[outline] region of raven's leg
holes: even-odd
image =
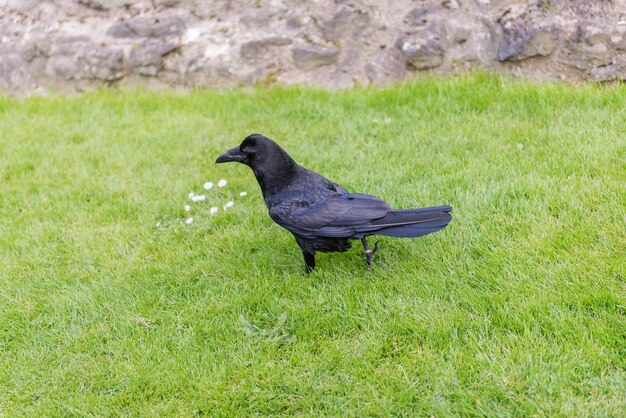
[[[308,274],[315,268],[315,254],[313,253],[303,251],[304,260],[306,265],[305,269],[305,273]]]
[[[364,247],[366,258],[366,260],[368,267],[371,267],[371,263],[374,255],[380,248],[379,245],[379,241],[376,241],[373,250],[369,248],[365,237],[361,239],[361,240]]]
[[[299,237],[298,235],[294,234],[297,243],[302,251],[305,263],[305,273],[308,274],[315,268],[315,248],[312,240],[307,239]]]

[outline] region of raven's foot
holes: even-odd
[[[364,247],[366,259],[366,262],[368,266],[368,268],[371,268],[371,265],[374,254],[380,250],[379,241],[376,241],[374,245],[374,249],[370,249],[367,243],[366,238],[362,238],[362,243]]]

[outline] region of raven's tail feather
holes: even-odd
[[[418,237],[438,231],[446,227],[453,217],[449,214],[452,210],[452,206],[437,206],[428,208],[395,210],[389,211],[385,216],[372,222],[368,229],[371,228],[371,233],[386,236],[411,238]]]

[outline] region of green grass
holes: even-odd
[[[305,415],[400,416],[623,416],[626,409],[626,87],[522,83],[481,74],[452,80],[427,79],[383,90],[365,89],[337,93],[277,88],[247,92],[199,91],[183,95],[105,91],[80,96],[0,100],[0,416]],[[317,271],[305,277],[301,255],[290,233],[271,223],[251,171],[242,165],[213,165],[217,155],[254,131],[278,140],[300,163],[342,184],[347,190],[378,195],[397,208],[451,203],[455,208],[453,221],[445,231],[415,240],[384,238],[371,272],[366,269],[360,244],[345,254],[319,254]],[[225,177],[229,186],[207,192],[208,202],[192,204],[193,224],[183,224],[188,193]],[[233,209],[212,217],[207,210],[234,198]]]

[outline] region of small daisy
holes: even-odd
[[[193,217],[189,217],[191,218],[187,218],[185,222],[187,224],[191,224],[193,221]]]
[[[136,316],[135,320],[138,325],[141,325],[149,327],[151,325],[149,321],[147,319],[140,316]]]
[[[188,196],[189,199],[192,199],[195,195],[195,193],[194,192],[190,192]]]
[[[204,189],[206,190],[210,190],[212,187],[213,189],[214,183],[209,181],[210,182],[206,182],[203,186]]]
[[[224,206],[224,210],[226,210],[226,209],[234,206],[234,202],[232,201],[227,202]]]
[[[238,194],[242,197],[247,196],[247,192],[243,191]]]
[[[220,179],[218,183],[218,187],[222,188],[222,187],[226,186],[227,182],[225,179]]]
[[[198,202],[203,201],[207,198],[206,197],[205,195],[199,195],[191,198],[193,202]]]
[[[219,209],[218,207],[211,207],[210,212],[211,215],[214,215],[218,213]]]
[[[185,205],[184,208],[186,212],[189,212],[191,208],[191,206],[189,205]]]

